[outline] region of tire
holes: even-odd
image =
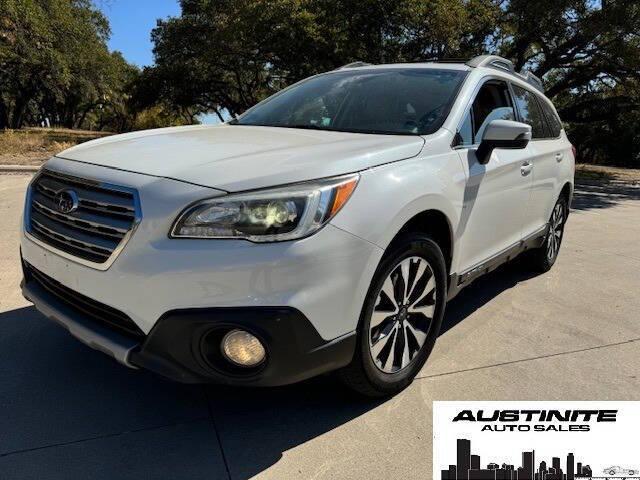
[[[541,247],[532,250],[526,253],[527,265],[533,270],[542,273],[549,271],[556,262],[564,235],[564,229],[568,214],[568,205],[565,197],[561,196],[554,206],[549,223],[549,230]]]
[[[351,364],[337,372],[339,378],[351,389],[365,396],[378,397],[393,395],[409,385],[424,365],[432,350],[439,333],[446,304],[447,274],[445,259],[437,243],[425,235],[407,234],[396,240],[382,258],[374,276],[362,309],[358,328],[356,349]],[[405,278],[409,279],[409,289],[405,285]]]

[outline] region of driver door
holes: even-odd
[[[456,234],[460,241],[458,272],[462,274],[480,265],[500,253],[519,243],[522,237],[526,209],[529,199],[532,181],[529,165],[530,149],[494,149],[487,164],[481,164],[476,157],[476,151],[488,122],[498,119],[516,120],[514,105],[507,82],[498,80],[489,80],[481,86],[456,136],[456,149],[461,161],[466,178],[461,216]]]

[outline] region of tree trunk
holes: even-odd
[[[16,99],[11,117],[10,125],[12,129],[17,129],[21,128],[23,123],[24,115],[26,108],[27,102],[23,96]]]
[[[79,119],[76,124],[76,128],[81,129],[86,116],[92,107],[93,106],[87,106],[83,111]]]
[[[213,109],[215,113],[218,117],[221,123],[224,123],[225,121],[219,110],[214,108],[215,109]]]
[[[7,108],[6,104],[1,100],[0,101],[0,129],[5,129],[9,127],[8,109]]]

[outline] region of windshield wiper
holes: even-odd
[[[282,128],[290,128],[314,130],[325,131],[349,133],[373,134],[384,135],[409,136],[418,136],[420,133],[408,132],[398,132],[373,129],[345,129],[326,127],[310,124],[262,124],[242,123],[238,122],[236,123],[229,123],[233,125],[246,126],[256,126]]]
[[[317,130],[333,130],[329,128],[325,128],[317,125],[311,124],[291,124],[289,125],[282,125],[283,127],[290,128],[308,129]]]
[[[264,125],[267,126],[285,128],[310,129],[308,130],[323,130],[327,131],[332,129],[328,128],[324,128],[320,126],[312,124],[276,124],[274,125]]]
[[[329,128],[324,128],[320,126],[311,124],[266,124],[246,123],[242,123],[235,121],[237,122],[228,122],[233,125],[248,126],[261,126],[265,127],[288,128],[306,129],[315,130],[320,130],[329,131],[333,130]]]

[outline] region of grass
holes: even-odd
[[[586,164],[577,164],[575,176],[577,180],[589,181],[608,182],[614,181],[640,185],[640,169],[634,168],[626,168]]]
[[[59,152],[79,143],[111,134],[109,133],[78,130],[60,129],[26,128],[25,129],[0,131],[0,165],[40,165],[49,158]]]

